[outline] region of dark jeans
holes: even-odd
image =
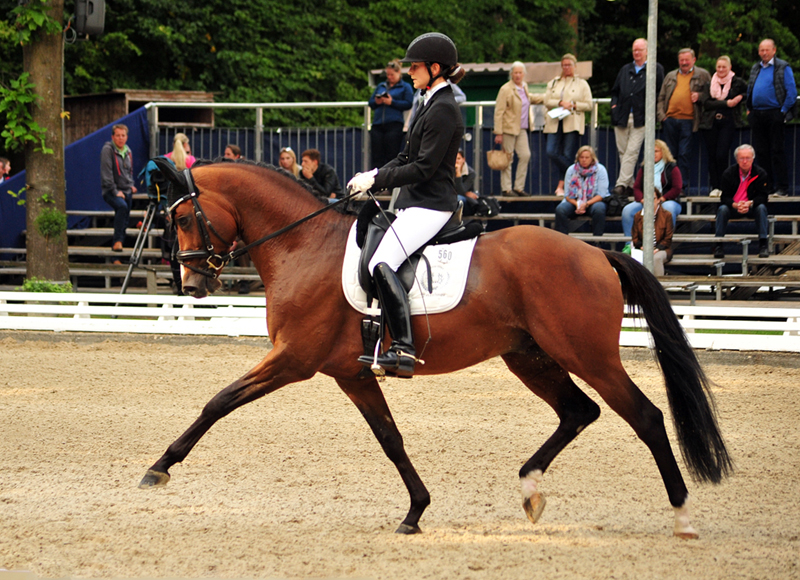
[[[126,194],[124,199],[119,197],[114,194],[103,193],[103,198],[106,203],[111,206],[115,213],[114,222],[114,231],[112,243],[116,243],[118,241],[123,242],[125,238],[125,231],[128,225],[132,196],[129,192]]]
[[[703,130],[703,134],[706,145],[708,155],[710,186],[712,190],[720,188],[722,173],[731,165],[730,158],[731,147],[734,140],[736,128],[732,117],[726,115],[721,119],[715,119],[712,128],[707,130]]]
[[[752,110],[748,116],[748,121],[751,128],[751,134],[752,144],[756,153],[756,163],[764,168],[768,173],[768,177],[775,190],[781,190],[788,193],[788,180],[787,163],[785,151],[785,139],[784,116],[779,109],[762,111]]]
[[[731,209],[728,205],[720,204],[717,211],[715,229],[715,237],[724,237],[729,219],[745,218],[754,220],[758,230],[758,236],[760,240],[768,239],[768,211],[766,205],[762,204],[752,206],[750,210],[747,214],[741,214],[737,211]]]
[[[576,207],[564,198],[557,206],[555,212],[555,230],[568,235],[569,231],[568,220],[578,217],[576,213]],[[590,215],[592,224],[592,232],[594,236],[602,236],[604,232],[606,217],[606,203],[601,201],[593,204],[589,207],[585,215]]]
[[[578,148],[580,133],[576,131],[564,133],[562,123],[559,122],[557,133],[547,134],[546,151],[551,162],[557,169],[559,176],[559,181],[563,180],[568,167],[575,163],[575,155]]]
[[[689,172],[692,141],[692,134],[693,120],[686,120],[669,118],[665,118],[662,122],[664,140],[670,151],[677,161],[682,174],[683,186],[684,191],[688,190]]]
[[[387,163],[395,158],[402,151],[404,136],[402,122],[392,122],[375,125],[374,123],[370,134],[371,142],[371,155],[373,167],[381,168]]]

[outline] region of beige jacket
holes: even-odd
[[[585,112],[590,111],[592,107],[592,94],[588,83],[583,79],[576,77],[557,77],[548,83],[546,92],[544,96],[544,104],[548,111],[557,108],[562,100],[576,104],[573,113],[561,120],[564,133],[577,131],[582,136],[585,130]],[[557,133],[559,121],[546,115],[544,133]]]
[[[516,136],[520,134],[521,128],[522,101],[517,91],[517,86],[510,80],[500,88],[496,101],[494,117],[494,126],[493,133],[496,135],[508,134]],[[523,87],[528,96],[531,104],[542,104],[544,95],[530,94],[527,83],[523,83]],[[533,117],[532,112],[529,112],[529,123],[532,123]]]

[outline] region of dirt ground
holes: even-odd
[[[267,354],[265,341],[246,339],[157,340],[151,337],[99,337],[3,333],[0,344],[0,569],[27,570],[43,578],[429,578],[433,579],[682,578],[800,578],[800,391],[797,355],[700,353],[706,369],[713,380],[721,424],[738,471],[718,487],[689,482],[698,541],[681,541],[671,536],[673,515],[653,459],[626,424],[587,389],[604,410],[600,418],[557,458],[542,483],[549,502],[538,525],[529,524],[521,507],[517,470],[556,427],[555,414],[516,380],[498,359],[448,376],[385,381],[384,390],[411,457],[433,498],[420,523],[424,533],[410,537],[393,534],[408,508],[407,491],[356,409],[327,376],[293,385],[246,406],[216,425],[184,461],[172,469],[172,480],[166,488],[141,490],[136,487],[146,470],[196,417],[207,400]],[[625,367],[644,392],[666,413],[667,405],[661,377],[646,350],[624,349]]]

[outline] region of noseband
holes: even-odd
[[[176,227],[175,214],[178,206],[187,201],[192,201],[195,219],[202,236],[205,249],[189,250],[178,250],[173,246],[172,256],[180,265],[206,277],[216,279],[221,271],[228,263],[245,254],[250,249],[284,233],[345,201],[349,200],[359,194],[352,193],[296,221],[243,247],[225,254],[216,253],[209,233],[213,233],[229,249],[234,242],[227,242],[215,229],[200,205],[199,194],[192,178],[190,170],[186,167],[183,171],[189,193],[181,197],[168,207],[167,211],[170,216],[173,226]],[[206,269],[190,265],[187,260],[206,259]]]

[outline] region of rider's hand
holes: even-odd
[[[357,174],[349,181],[347,186],[350,193],[365,193],[369,191],[374,184],[378,169],[374,168],[373,170],[366,172]]]

